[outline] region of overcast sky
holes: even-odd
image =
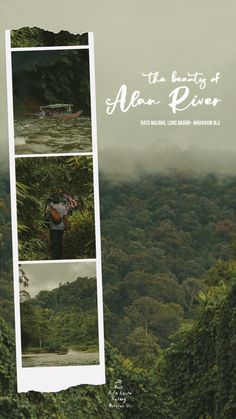
[[[79,277],[96,277],[96,266],[95,262],[69,262],[65,263],[25,264],[21,264],[21,267],[24,271],[29,280],[29,287],[25,288],[21,287],[21,289],[26,289],[29,293],[31,297],[35,296],[42,290],[49,291],[57,287],[58,287],[59,283],[73,282],[75,280]]]
[[[163,146],[173,144],[185,150],[193,150],[197,147],[208,151],[214,160],[214,154],[223,150],[230,157],[236,152],[235,129],[235,78],[236,56],[235,51],[236,27],[235,23],[236,7],[235,0],[223,1],[207,0],[192,1],[150,0],[149,2],[100,0],[100,2],[71,0],[69,8],[66,2],[52,0],[48,4],[46,0],[33,4],[28,0],[24,2],[13,0],[0,5],[2,10],[0,20],[1,32],[6,28],[18,28],[24,26],[36,26],[56,32],[62,29],[75,33],[82,33],[89,30],[94,32],[97,106],[98,141],[100,155],[100,169],[113,171],[113,165],[109,165],[109,160],[103,158],[104,150],[108,150],[111,156],[117,153],[117,146],[122,151],[116,159],[117,163],[123,159],[125,148],[133,161],[132,151],[152,152],[153,143],[156,147]],[[218,84],[209,86],[204,90],[192,90],[193,94],[220,98],[221,102],[215,107],[199,107],[186,111],[176,117],[184,119],[221,119],[221,127],[140,127],[140,119],[165,119],[174,118],[168,103],[168,95],[171,90],[170,82],[161,85],[151,85],[141,76],[142,72],[158,71],[164,76],[169,77],[173,69],[183,76],[188,72],[202,72],[209,78],[219,71],[221,76]],[[125,113],[117,111],[111,116],[106,114],[106,99],[115,97],[119,88],[124,82],[128,87],[129,96],[136,89],[140,90],[142,98],[157,97],[164,99],[160,105],[149,107],[137,107]],[[0,92],[2,96],[0,118],[2,136],[1,140],[6,157],[7,143],[6,95],[4,42],[3,35],[0,40],[0,63],[1,67]],[[147,163],[143,155],[143,167]],[[227,166],[227,157],[224,164]]]

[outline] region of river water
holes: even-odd
[[[94,365],[99,364],[99,353],[95,352],[93,353],[89,353],[81,351],[77,351],[69,350],[67,354],[61,355],[54,353],[32,354],[26,354],[22,356],[22,367],[40,367],[59,366]]]
[[[92,151],[91,130],[91,119],[86,117],[82,117],[74,119],[50,118],[26,117],[14,120],[15,154],[38,154],[59,153],[90,152]]]

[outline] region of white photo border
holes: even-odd
[[[106,383],[105,374],[104,322],[103,315],[102,274],[101,249],[100,215],[99,198],[98,150],[97,143],[96,97],[95,84],[94,36],[92,32],[88,32],[88,45],[78,46],[71,46],[20,48],[11,48],[11,32],[8,28],[5,32],[6,61],[7,87],[8,128],[11,204],[12,230],[13,269],[14,289],[15,327],[16,351],[17,387],[18,392],[36,391],[45,392],[54,392],[64,390],[70,387],[85,384],[101,385]],[[15,158],[49,157],[60,156],[90,156],[93,160],[94,209],[95,215],[95,230],[96,258],[92,259],[44,261],[20,261],[18,253],[17,216],[16,187]],[[14,126],[13,93],[12,78],[12,68],[11,51],[71,50],[89,49],[90,95],[92,127],[92,152],[85,153],[83,152],[79,153],[15,155]],[[35,367],[30,368],[22,367],[21,333],[20,322],[20,300],[19,277],[19,264],[64,263],[71,263],[92,262],[93,260],[96,264],[97,296],[98,324],[99,348],[99,365],[85,366]]]

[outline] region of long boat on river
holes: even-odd
[[[79,118],[81,115],[83,111],[81,110],[76,112],[72,112],[72,104],[57,104],[43,105],[39,107],[39,112],[34,115],[40,118],[65,118],[63,119]]]

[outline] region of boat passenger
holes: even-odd
[[[45,116],[45,112],[43,108],[41,106],[40,109],[39,115],[40,117],[44,117]]]

